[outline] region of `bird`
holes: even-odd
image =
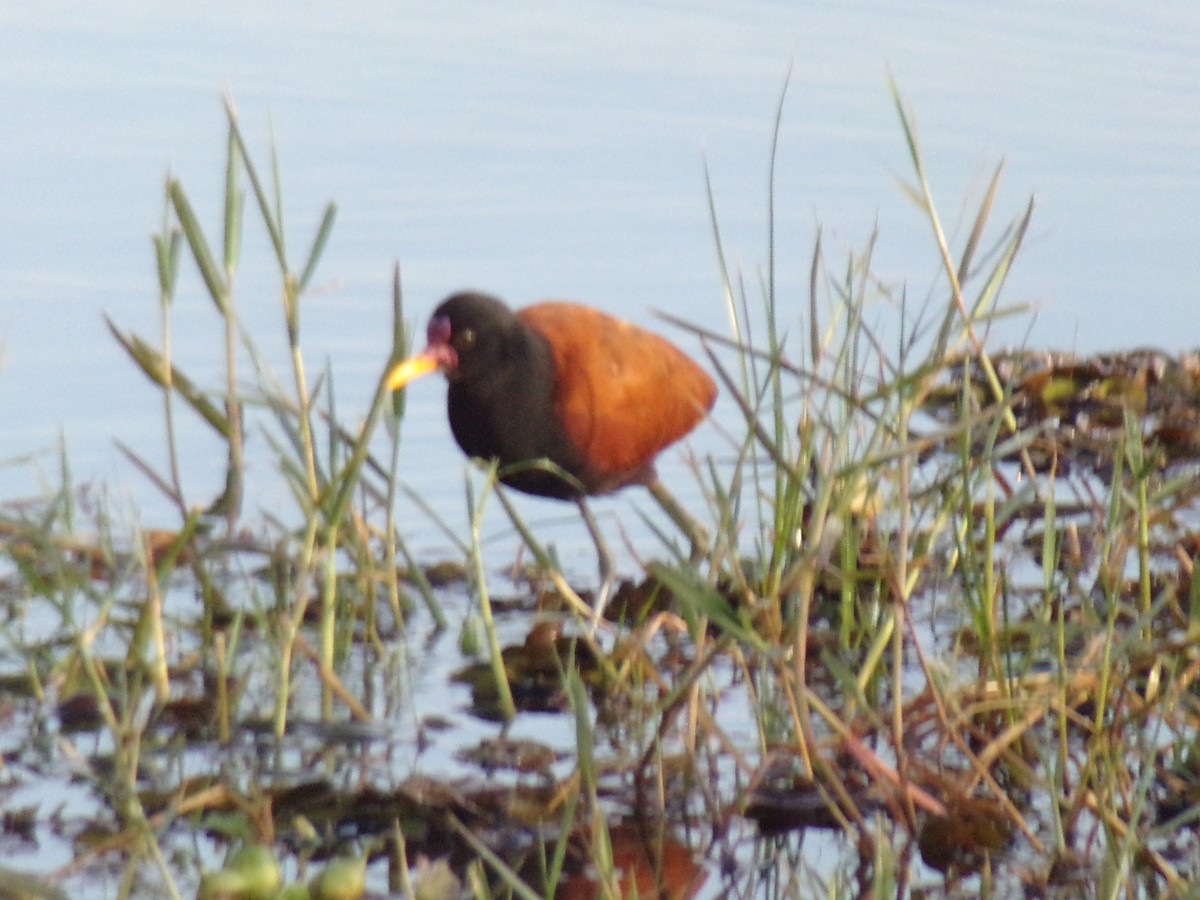
[[[670,518],[688,534],[695,558],[705,545],[705,532],[660,483],[654,466],[657,455],[697,427],[714,406],[717,388],[709,374],[665,338],[589,306],[558,300],[538,302],[515,311],[495,296],[470,290],[450,295],[438,305],[427,324],[425,349],[395,364],[384,377],[387,388],[393,392],[426,374],[439,370],[448,380],[447,411],[453,437],[467,456],[496,463],[498,480],[513,489],[533,495],[576,502],[596,547],[601,581],[592,604],[598,619],[616,577],[612,559],[586,500],[634,485],[644,485]]]

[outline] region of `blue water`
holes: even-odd
[[[164,460],[158,397],[110,339],[101,315],[153,340],[159,323],[149,238],[162,221],[164,178],[181,177],[209,228],[218,224],[225,134],[221,95],[231,96],[264,169],[272,135],[280,157],[293,256],[300,258],[326,201],[338,203],[337,227],[304,312],[304,340],[313,370],[331,364],[344,417],[362,409],[388,349],[388,293],[393,261],[402,261],[410,315],[418,324],[441,296],[465,286],[486,288],[518,304],[550,295],[586,300],[646,324],[658,308],[719,330],[726,325],[703,179],[709,171],[728,256],[753,288],[765,259],[767,158],[774,111],[790,70],[777,175],[779,286],[802,310],[810,250],[819,225],[834,259],[880,229],[876,263],[883,277],[922,296],[937,268],[925,221],[896,185],[912,176],[886,80],[890,71],[915,115],[930,177],[948,229],[961,234],[997,163],[1006,163],[996,217],[1012,218],[1035,196],[1037,213],[1005,299],[1036,305],[1036,318],[1007,325],[999,341],[1084,351],[1152,344],[1176,350],[1191,346],[1200,257],[1200,12],[1183,0],[1136,10],[1124,4],[824,3],[413,4],[213,3],[180,8],[135,2],[9,5],[0,8],[0,395],[7,413],[0,459],[66,442],[76,476],[110,484],[153,522],[166,513],[153,491],[113,450],[118,436],[157,466]],[[413,390],[401,466],[405,478],[454,511],[461,508],[462,466],[441,416],[442,388],[433,379]],[[173,315],[176,360],[199,381],[218,384],[221,357],[215,315],[187,266]],[[236,291],[241,317],[268,347],[282,347],[279,304],[261,228],[250,226]],[[204,428],[184,418],[185,473],[198,501],[216,493],[221,458]],[[4,472],[5,497],[36,492],[38,475],[25,466]],[[413,519],[408,536],[431,553],[446,546]],[[667,480],[687,496],[686,474],[673,458],[663,462]],[[628,518],[629,500],[602,504],[603,515]],[[559,507],[535,503],[533,515],[559,521]],[[695,441],[702,453],[722,446],[703,432]],[[270,487],[250,502],[273,507]]]

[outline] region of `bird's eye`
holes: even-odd
[[[469,348],[474,345],[476,338],[476,332],[471,328],[463,328],[457,335],[457,343],[463,348]]]

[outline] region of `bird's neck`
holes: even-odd
[[[451,426],[458,443],[470,455],[485,458],[497,457],[508,463],[521,433],[532,430],[534,424],[542,425],[542,418],[552,414],[555,377],[550,349],[543,339],[525,329],[509,334],[487,363],[452,380],[449,385],[448,404]]]
[[[451,381],[448,397],[449,422],[458,445],[470,456],[497,461],[501,469],[510,470],[502,479],[515,488],[539,495],[566,498],[580,495],[579,480],[567,480],[541,467],[524,465],[547,459],[576,479],[586,478],[586,466],[578,449],[572,444],[554,410],[556,375],[552,353],[546,339],[526,328],[503,346],[502,350],[481,373]]]

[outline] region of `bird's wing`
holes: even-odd
[[[555,410],[571,440],[581,449],[602,482],[601,490],[614,488],[649,475],[655,455],[693,429],[713,406],[717,388],[705,371],[668,341],[650,332],[586,306],[562,302],[545,302],[521,309],[517,315],[549,341],[556,367]]]

